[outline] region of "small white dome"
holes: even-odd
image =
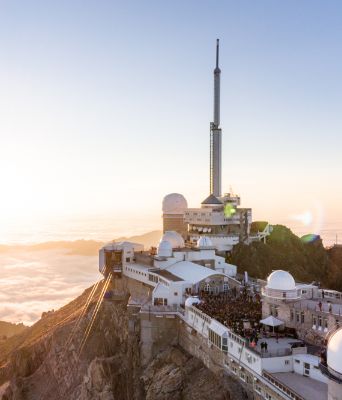
[[[184,212],[188,207],[187,201],[183,195],[178,193],[172,193],[165,196],[162,203],[162,209],[163,213],[168,214],[183,214]]]
[[[212,247],[213,245],[211,239],[205,236],[201,236],[198,240],[197,243],[197,247],[201,248],[202,247]]]
[[[185,307],[190,307],[195,304],[199,304],[200,303],[200,299],[197,297],[188,297],[185,302]]]
[[[341,328],[335,332],[331,337],[328,343],[327,350],[327,361],[328,367],[340,374],[342,374],[342,328]]]
[[[172,255],[172,246],[170,242],[166,240],[161,240],[158,246],[158,248],[157,255],[163,257],[171,257]]]
[[[268,275],[266,288],[276,290],[286,291],[291,290],[295,290],[296,288],[295,280],[289,272],[281,270],[275,270],[277,271],[273,271],[269,276]]]
[[[180,248],[185,246],[184,240],[183,238],[178,232],[174,231],[166,231],[163,236],[162,235],[161,241],[167,241],[171,244],[172,248]]]

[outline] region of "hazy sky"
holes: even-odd
[[[262,0],[238,1],[74,1],[32,1],[1,0],[0,6],[0,178],[2,183],[0,215],[2,240],[6,240],[6,228],[23,222],[34,230],[41,224],[76,218],[87,218],[108,213],[113,219],[114,234],[116,216],[131,222],[132,232],[145,225],[159,227],[162,197],[169,192],[182,192],[191,206],[195,206],[209,194],[209,123],[212,118],[213,70],[216,37],[221,39],[223,158],[223,187],[228,191],[230,186],[241,195],[244,206],[253,208],[254,219],[267,219],[274,223],[288,221],[300,214],[302,222],[293,220],[293,226],[299,227],[303,221],[308,225],[304,230],[339,229],[342,235],[341,187],[342,107],[342,3],[338,1],[266,1]]]

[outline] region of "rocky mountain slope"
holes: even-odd
[[[104,300],[84,348],[80,351],[80,346],[100,294],[101,282],[84,316],[80,318],[91,289],[86,290],[81,296],[58,311],[48,313],[32,327],[0,344],[0,400],[78,399],[83,400],[146,399],[150,400],[207,399],[217,400],[230,399],[239,400],[246,397],[240,385],[228,377],[222,378],[207,370],[201,362],[187,354],[178,347],[171,347],[154,359],[148,366],[142,370],[139,357],[139,337],[135,334],[128,334],[128,316],[126,306],[127,300],[118,302]]]
[[[14,335],[18,334],[24,331],[24,330],[28,328],[23,324],[21,323],[15,324],[3,321],[0,321],[0,341],[5,340],[10,337]]]

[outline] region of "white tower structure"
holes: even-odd
[[[219,67],[219,39],[217,39],[216,48],[216,66],[214,70],[214,110],[213,121],[210,125],[210,193],[217,197],[221,197],[221,140],[222,142],[221,136],[222,134],[220,126],[220,79],[221,71]]]

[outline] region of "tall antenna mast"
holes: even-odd
[[[214,71],[214,104],[213,121],[210,125],[210,193],[217,197],[221,197],[221,140],[220,117],[220,79],[221,71],[219,67],[219,39],[217,39],[216,44],[216,65]]]

